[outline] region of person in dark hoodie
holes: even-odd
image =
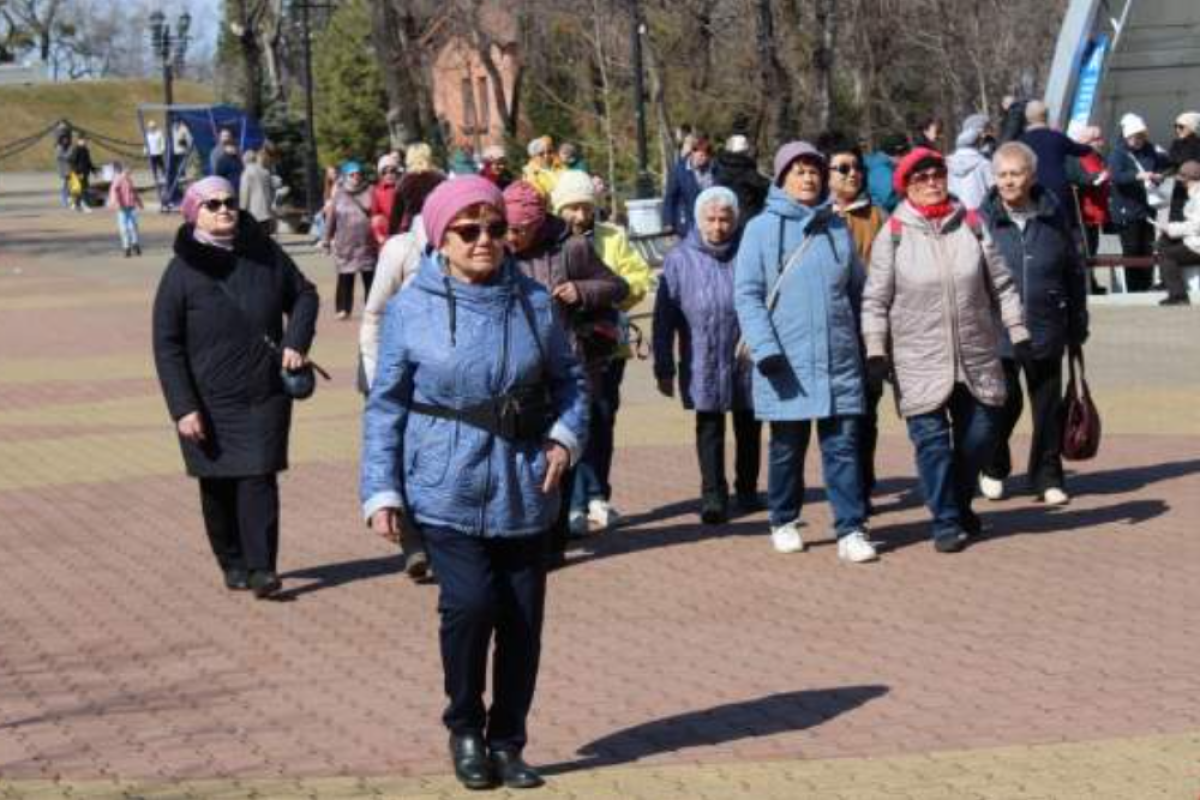
[[[292,405],[281,370],[295,371],[305,367],[320,305],[317,292],[285,252],[252,221],[239,212],[231,183],[214,175],[188,188],[181,207],[185,221],[175,237],[174,255],[160,281],[153,309],[153,345],[156,370],[171,418],[175,424],[188,474],[199,480],[202,512],[209,541],[228,590],[252,590],[257,598],[269,598],[282,587],[276,571],[279,543],[278,473],[287,469]]]
[[[1012,471],[1009,440],[1024,408],[1019,376],[1024,375],[1032,417],[1032,433],[1027,474],[1030,487],[1039,500],[1048,505],[1064,505],[1070,500],[1065,490],[1061,453],[1063,412],[1062,360],[1067,347],[1081,347],[1088,337],[1087,276],[1073,227],[1054,194],[1037,184],[1037,155],[1025,144],[1012,141],[1001,146],[993,158],[997,184],[980,209],[990,236],[1011,269],[1020,297],[1032,346],[1028,358],[1018,358],[1006,333],[1000,345],[1007,390],[994,456],[984,467],[979,479],[981,492],[990,500],[1000,500],[1004,494],[1004,481]]]
[[[739,213],[738,218],[740,227],[761,212],[765,205],[767,193],[771,184],[770,179],[761,173],[752,152],[750,143],[746,136],[737,134],[729,137],[723,150],[716,156],[714,166],[714,185],[730,189],[737,197]]]

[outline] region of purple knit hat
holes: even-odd
[[[773,163],[774,181],[775,185],[781,185],[782,180],[794,161],[803,157],[808,157],[824,165],[826,160],[815,146],[805,141],[793,141],[781,146],[775,155]]]
[[[181,205],[181,212],[186,222],[190,224],[195,224],[199,213],[200,206],[205,202],[219,195],[236,197],[237,191],[228,180],[217,176],[209,176],[190,185],[186,192]]]
[[[503,217],[505,211],[504,198],[498,187],[490,181],[477,175],[469,175],[454,178],[443,182],[429,194],[423,207],[422,218],[428,242],[435,248],[440,247],[449,223],[463,210],[475,205],[484,204],[491,206]]]

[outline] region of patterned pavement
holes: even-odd
[[[879,564],[851,567],[836,562],[815,454],[809,457],[808,553],[781,557],[770,551],[762,514],[714,530],[697,525],[690,417],[655,394],[646,363],[630,367],[618,435],[615,500],[629,519],[625,528],[588,540],[551,580],[543,672],[531,725],[530,761],[544,766],[551,783],[532,797],[613,798],[1089,798],[1200,798],[1200,584],[1195,520],[1200,512],[1200,311],[1105,305],[1095,308],[1089,370],[1106,427],[1099,459],[1072,467],[1070,508],[1048,510],[1022,495],[984,507],[990,538],[958,556],[938,556],[926,543],[909,444],[889,414],[881,447],[882,490],[873,535],[888,548]],[[0,606],[0,798],[457,797],[444,755],[434,589],[411,585],[399,573],[395,552],[358,523],[355,493],[359,401],[352,388],[356,327],[323,314],[315,356],[336,374],[296,415],[292,469],[283,480],[283,568],[287,602],[261,603],[222,590],[202,533],[195,486],[184,476],[149,358],[149,304],[177,218],[146,213],[147,256],[121,259],[108,213],[80,216],[57,210],[45,177],[0,175]],[[303,268],[332,298],[332,266],[300,241],[287,242]]]

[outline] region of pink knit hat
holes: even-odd
[[[511,226],[526,228],[533,228],[539,226],[546,216],[545,202],[542,196],[533,185],[525,181],[517,181],[508,186],[503,193],[507,223]]]
[[[219,176],[209,176],[190,185],[186,192],[181,205],[181,212],[186,222],[194,225],[199,214],[200,206],[205,202],[219,195],[236,197],[237,191],[230,182]]]
[[[423,206],[422,217],[428,242],[436,248],[441,246],[448,225],[460,212],[474,205],[485,204],[493,207],[502,215],[505,210],[504,197],[494,183],[476,175],[467,175],[445,181],[430,193]]]

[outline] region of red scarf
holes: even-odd
[[[939,221],[947,217],[955,210],[955,205],[948,200],[943,203],[923,206],[910,202],[910,206],[916,210],[920,215],[926,219],[935,221]]]

